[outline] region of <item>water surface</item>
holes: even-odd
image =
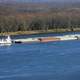
[[[20,44],[13,44],[12,46],[6,47],[0,47],[0,80],[80,80],[80,41],[78,40],[74,40],[76,41],[68,41],[56,42],[40,43],[36,43]]]

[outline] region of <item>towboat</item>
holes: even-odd
[[[5,39],[1,39],[0,42],[0,46],[4,46],[11,45],[12,44],[12,40],[11,40],[10,36],[6,36],[8,37]]]

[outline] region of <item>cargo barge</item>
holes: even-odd
[[[73,35],[69,35],[59,36],[45,37],[40,37],[32,38],[20,39],[16,39],[12,41],[15,43],[25,43],[38,42],[47,42],[58,41],[71,40],[79,40],[80,38],[80,33],[79,35],[77,34]]]

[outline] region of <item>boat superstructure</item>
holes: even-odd
[[[2,38],[0,41],[0,44],[1,46],[10,45],[12,44],[12,41],[9,35],[8,35],[6,39]]]

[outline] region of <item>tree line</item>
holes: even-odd
[[[29,31],[38,30],[47,31],[51,29],[52,30],[56,30],[56,32],[59,28],[59,30],[62,29],[74,31],[75,28],[80,28],[80,14],[69,12],[71,13],[63,12],[53,12],[45,14],[40,14],[36,15],[36,14],[34,15],[30,14],[30,16],[26,14],[25,14],[24,18],[22,13],[21,16],[18,16],[18,13],[16,17],[16,15],[11,15],[5,16],[7,15],[3,16],[5,15],[0,15],[0,32],[10,32],[25,31]]]

